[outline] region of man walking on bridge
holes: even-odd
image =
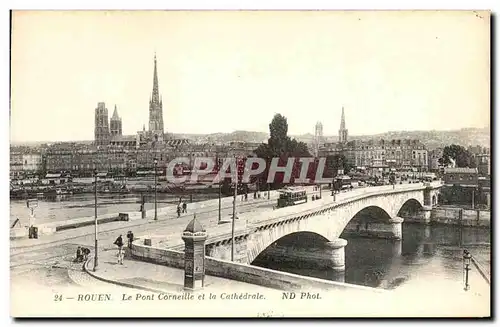
[[[115,240],[114,244],[118,246],[118,264],[124,265],[123,264],[123,245],[124,245],[121,233],[118,238]]]

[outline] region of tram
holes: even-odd
[[[305,203],[307,202],[307,194],[305,189],[301,188],[286,188],[284,189],[279,191],[279,196],[277,204],[277,207],[280,208]]]

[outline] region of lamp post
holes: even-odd
[[[267,186],[268,196],[268,200],[270,200],[270,184],[268,181]],[[270,167],[271,161],[269,157],[267,159],[269,160],[267,160],[268,162],[268,167]],[[269,175],[269,171],[268,169],[268,173]]]
[[[154,186],[155,194],[155,205],[154,210],[155,208],[154,215],[154,220],[158,220],[157,215],[157,169],[158,159],[156,158],[154,158],[154,178],[155,188]]]
[[[95,272],[98,265],[98,235],[97,206],[97,171],[95,168],[94,173],[94,190],[95,210],[95,248],[94,261],[94,265],[93,269]]]
[[[217,155],[218,171],[218,184],[219,188],[218,193],[218,222],[220,225],[221,221],[221,187],[220,172],[222,161]]]
[[[238,181],[238,175],[237,168],[234,173],[235,175],[235,182],[234,187],[235,187],[234,191],[233,204],[233,212],[231,234],[231,261],[234,261],[235,243],[235,230],[236,210],[237,193]],[[235,160],[236,162],[236,157]]]
[[[464,250],[463,255],[464,264],[465,276],[465,285],[464,290],[467,291],[470,289],[470,286],[468,282],[469,272],[471,270],[470,266],[471,260],[471,256],[468,250]]]

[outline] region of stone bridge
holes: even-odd
[[[391,186],[369,187],[332,195],[324,190],[322,199],[308,202],[304,204],[273,210],[265,217],[251,213],[239,215],[235,236],[234,261],[251,264],[260,255],[273,244],[275,257],[285,260],[287,258],[293,260],[294,256],[307,259],[335,270],[341,271],[345,269],[345,260],[344,249],[348,242],[340,237],[344,233],[356,233],[362,236],[402,239],[402,223],[405,218],[411,221],[429,222],[432,206],[437,204],[441,182],[406,184]],[[206,254],[212,257],[231,261],[232,238],[230,229],[227,224],[213,230],[208,230],[209,236],[206,242]],[[288,246],[280,249],[279,243],[288,239]]]

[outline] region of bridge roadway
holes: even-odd
[[[75,255],[76,247],[80,245],[93,249],[94,243],[94,226],[87,226],[58,232],[52,235],[43,236],[38,239],[31,239],[11,240],[10,257],[11,274],[20,273],[46,266],[50,266],[55,263]],[[160,231],[168,231],[172,236],[171,240],[180,239],[180,234],[193,217],[193,213],[183,214],[178,219],[176,213],[159,215],[157,222],[150,218],[127,222],[119,221],[99,225],[99,250],[114,248],[112,243],[120,233],[124,238],[130,229],[136,236],[156,234]],[[254,211],[258,212],[270,211],[276,202],[276,195],[271,192],[271,200],[267,200],[267,191],[264,198],[255,200],[250,198],[245,202],[240,201],[241,197],[237,197],[237,213],[240,214]],[[197,213],[197,218],[206,226],[211,228],[218,225],[218,204],[200,209]],[[221,219],[230,219],[232,215],[232,206],[223,206],[221,212]],[[313,187],[308,187],[309,196],[320,192],[312,192]],[[229,230],[231,224],[220,225]]]

